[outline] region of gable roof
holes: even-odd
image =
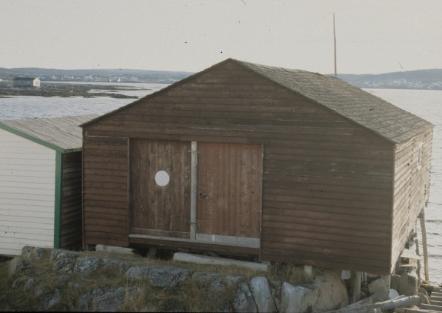
[[[61,152],[67,152],[80,151],[82,148],[82,130],[79,125],[96,117],[98,115],[84,115],[82,116],[72,116],[53,118],[35,118],[15,120],[4,120],[0,121],[0,128],[55,150]]]
[[[287,88],[312,100],[345,117],[395,143],[400,143],[409,139],[422,132],[424,128],[432,127],[431,123],[384,100],[346,82],[333,76],[327,76],[312,72],[267,66],[241,61],[237,61],[242,65],[282,86]]]
[[[147,100],[175,87],[183,84],[212,69],[228,62],[233,62],[291,91],[301,95],[325,107],[394,143],[400,143],[408,140],[428,128],[432,127],[432,124],[425,120],[361,89],[353,86],[335,77],[306,71],[269,66],[231,59],[226,60],[182,80],[161,90],[142,98]],[[141,100],[139,100],[87,122],[80,126],[86,126],[100,120],[104,117],[126,109]]]

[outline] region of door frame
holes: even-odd
[[[150,142],[177,143],[182,143],[187,145],[186,154],[189,150],[187,149],[190,148],[190,141],[184,140],[165,139],[145,138],[127,138],[127,183],[127,191],[128,215],[127,223],[129,238],[132,234],[143,235],[148,237],[157,238],[162,238],[181,239],[181,238],[185,239],[189,237],[190,230],[183,231],[175,230],[167,230],[152,228],[145,228],[135,227],[133,222],[134,220],[134,211],[133,202],[131,169],[132,167],[132,155],[131,153],[134,140],[141,140]],[[189,177],[190,180],[190,174]]]
[[[166,139],[144,138],[142,139],[157,141],[182,141],[190,143],[190,191],[190,213],[189,238],[163,236],[159,233],[155,234],[151,233],[147,230],[143,233],[131,233],[133,217],[133,212],[131,194],[131,175],[130,171],[131,165],[131,142],[133,138],[127,138],[128,170],[127,180],[128,184],[127,193],[127,198],[129,210],[128,222],[129,238],[152,240],[157,240],[174,242],[185,242],[203,244],[208,244],[220,246],[226,246],[250,248],[259,250],[259,255],[261,252],[263,211],[263,191],[264,159],[264,145],[261,143],[245,143],[224,141],[220,142],[194,140],[176,140]],[[260,195],[258,208],[259,224],[259,237],[245,237],[198,233],[197,226],[197,219],[198,209],[197,205],[198,199],[198,142],[210,143],[229,144],[245,144],[256,145],[260,147],[260,151],[261,165],[258,169],[261,180],[259,186],[259,191]]]
[[[196,217],[194,221],[195,229],[194,240],[200,242],[224,245],[248,247],[249,248],[260,248],[262,235],[262,216],[263,190],[264,144],[250,143],[224,142],[202,141],[192,141],[194,148],[197,152],[195,154],[196,160],[193,160],[193,164],[191,168],[191,174],[193,170],[194,175],[190,177],[194,178],[194,180],[190,185],[195,184],[195,188],[191,189],[194,194],[190,197],[195,201],[193,208],[197,211],[192,215]],[[198,177],[199,163],[198,159],[199,153],[198,146],[198,142],[206,143],[240,145],[250,145],[257,146],[259,150],[260,165],[257,169],[257,174],[260,179],[258,193],[259,192],[257,213],[259,226],[258,232],[259,232],[257,237],[249,237],[229,235],[214,234],[198,232],[197,220],[198,214],[198,195],[199,191],[198,188],[199,184]]]

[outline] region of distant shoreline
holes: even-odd
[[[124,94],[120,91],[147,90],[151,90],[147,88],[138,88],[134,86],[123,86],[115,84],[99,84],[83,82],[81,83],[47,82],[42,82],[41,87],[37,88],[32,87],[28,88],[18,88],[6,83],[0,84],[0,98],[18,96],[30,96],[53,97],[82,97],[86,98],[103,97],[107,97],[125,99],[136,99],[139,97]]]

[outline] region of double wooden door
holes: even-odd
[[[174,238],[191,238],[191,222],[196,223],[196,234],[195,240],[229,244],[229,243],[249,245],[248,238],[260,238],[262,166],[262,151],[260,145],[205,143],[197,142],[197,157],[192,160],[191,142],[156,141],[136,139],[130,142],[130,198],[132,215],[131,222],[131,233]],[[191,206],[196,209],[194,222],[191,219]],[[195,202],[192,206],[191,192],[195,192]],[[191,175],[193,167],[197,175]],[[191,188],[192,183],[197,188]]]

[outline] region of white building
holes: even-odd
[[[79,247],[81,243],[81,161],[82,133],[79,125],[89,120],[93,116],[62,117],[60,118],[12,120],[0,121],[0,254],[7,255],[19,255],[23,246],[27,245],[43,247],[60,247],[64,248]]]
[[[39,78],[27,77],[15,77],[13,80],[13,85],[14,87],[23,88],[29,87],[38,88],[40,87],[40,83],[41,83]]]

